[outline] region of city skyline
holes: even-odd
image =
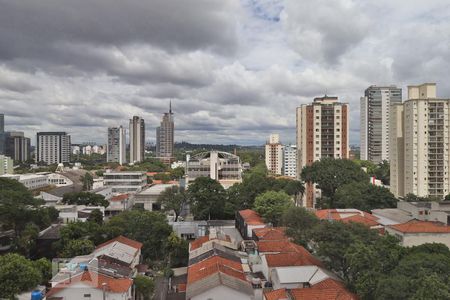
[[[450,84],[445,80],[450,62],[448,44],[449,9],[447,1],[415,1],[407,6],[402,2],[380,1],[374,3],[346,0],[335,1],[331,4],[320,1],[201,1],[195,6],[179,1],[156,0],[146,6],[134,1],[112,5],[104,0],[95,0],[94,8],[87,10],[82,3],[64,2],[58,7],[48,0],[37,2],[5,3],[0,13],[1,38],[0,49],[0,95],[8,129],[26,132],[25,136],[34,136],[37,131],[69,131],[75,141],[105,142],[105,128],[125,124],[129,116],[138,115],[146,120],[147,141],[155,142],[154,131],[171,98],[177,111],[177,141],[262,145],[270,132],[280,132],[283,141],[295,141],[295,108],[325,94],[337,97],[350,105],[350,144],[359,144],[359,97],[369,85],[396,85],[405,90],[407,85],[434,81],[440,86],[439,97],[450,94]],[[127,19],[120,18],[121,11],[127,11]]]

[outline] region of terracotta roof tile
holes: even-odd
[[[121,243],[137,249],[141,249],[143,245],[143,244],[137,241],[127,238],[123,236],[119,236],[115,238],[108,241],[97,246],[96,249],[98,249],[117,241]]]
[[[281,253],[275,254],[266,254],[265,256],[267,263],[269,267],[277,267],[298,266],[309,266],[307,265],[323,266],[322,262],[316,258],[305,249],[301,246],[297,246],[299,247],[296,252]]]
[[[267,240],[258,241],[257,243],[259,253],[276,252],[284,253],[289,252],[297,252],[297,248],[291,245],[293,244],[286,239],[284,240],[280,240],[274,241],[270,240],[266,241]]]
[[[127,194],[123,194],[119,195],[113,197],[108,201],[122,201],[128,198],[130,196]]]
[[[105,282],[106,284],[106,290],[112,293],[124,293],[128,291],[131,287],[133,283],[132,279],[126,278],[112,278],[96,272],[92,271],[86,271],[75,276],[68,280],[59,283],[49,291],[46,295],[46,297],[50,297],[69,287],[73,284],[82,282],[83,283],[98,289],[102,289]],[[79,291],[82,292],[82,290]]]
[[[380,225],[380,224],[371,218],[365,217],[367,216],[353,215],[355,216],[348,217],[341,220],[343,222],[348,223],[352,222],[359,223],[365,225],[369,227]]]
[[[196,264],[192,265],[188,267],[188,274],[187,283],[190,284],[197,281],[209,276],[218,272],[234,277],[243,281],[247,281],[243,271],[241,263],[217,256],[214,256],[207,259]]]
[[[287,300],[289,299],[288,296],[286,289],[282,288],[284,289],[272,290],[274,291],[268,291],[264,292],[264,296],[266,300]]]
[[[332,279],[327,279],[309,288],[301,288],[293,289],[289,292],[294,300],[355,300],[359,299],[358,296],[348,291],[343,284],[339,282]]]
[[[202,236],[204,237],[200,237],[191,242],[190,243],[190,251],[200,248],[205,242],[209,241],[209,236]]]
[[[324,220],[337,220],[342,221],[346,223],[351,222],[360,223],[369,227],[374,226],[381,225],[377,222],[378,218],[369,213],[355,209],[324,209],[322,210],[317,210],[315,213],[318,218]]]
[[[283,240],[287,238],[285,234],[285,228],[283,227],[277,227],[269,228],[271,227],[268,227],[264,228],[259,228],[253,229],[253,234],[258,237],[259,240]]]
[[[438,222],[426,221],[412,220],[405,223],[394,225],[387,226],[402,233],[450,233],[450,226],[445,225],[442,223]]]
[[[239,213],[246,223],[252,225],[263,225],[265,224],[259,214],[253,210],[247,209],[245,210],[243,210],[239,211]]]

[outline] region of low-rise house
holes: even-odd
[[[260,215],[256,212],[247,208],[246,210],[241,210],[237,212],[236,216],[235,225],[241,235],[243,239],[251,239],[253,234],[254,229],[262,228],[267,227]]]
[[[56,205],[54,206],[59,212],[59,219],[63,221],[63,223],[78,222],[76,221],[86,222],[93,210],[99,210],[105,216],[105,208],[102,206],[96,206],[74,205]]]
[[[427,243],[442,243],[450,248],[450,226],[444,224],[440,222],[429,221],[411,220],[411,221],[401,224],[392,225],[386,226],[386,232],[395,236],[400,240],[400,244],[405,247],[421,245]]]
[[[152,211],[156,211],[161,210],[161,206],[158,202],[158,198],[160,194],[168,188],[177,185],[175,184],[157,184],[142,190],[135,195],[134,202],[136,206],[140,206],[145,210]]]
[[[317,210],[315,213],[318,218],[324,220],[337,221],[341,221],[346,223],[353,222],[362,224],[371,228],[372,229],[378,229],[383,227],[378,221],[377,217],[369,213],[356,209],[325,209],[321,210]]]
[[[264,228],[259,228],[253,229],[253,235],[252,233],[253,238],[255,241],[268,240],[274,241],[287,239],[287,237],[285,233],[285,228],[281,227],[268,227]]]
[[[238,299],[242,300],[249,299],[255,299],[253,289],[250,283],[247,279],[244,273],[240,262],[233,261],[218,256],[214,256],[188,267],[188,273],[186,295],[186,299],[191,300],[201,300],[210,299],[221,300]]]
[[[228,248],[236,250],[238,249],[238,245],[236,241],[232,240],[230,236],[217,231],[215,229],[211,229],[209,235],[201,237],[193,241],[189,245],[189,257],[192,258],[199,256],[206,252],[211,250],[214,246],[214,245],[218,244]]]
[[[289,289],[309,287],[327,279],[331,278],[332,279],[339,280],[338,277],[331,272],[321,267],[317,266],[290,266],[286,267],[277,267],[272,270],[271,278],[273,287],[273,289],[280,289],[284,288]]]
[[[53,259],[57,254],[54,248],[53,244],[60,240],[60,232],[63,226],[62,224],[53,224],[40,232],[36,240],[36,257],[38,258],[45,257],[49,259]]]
[[[105,215],[108,216],[113,216],[121,212],[131,209],[134,203],[133,198],[133,196],[129,194],[121,194],[119,195],[113,196],[113,197],[109,199],[109,205],[105,210]]]

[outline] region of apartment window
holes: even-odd
[[[318,116],[316,116],[316,119],[320,119],[320,117]]]

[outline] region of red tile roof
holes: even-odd
[[[291,252],[297,252],[297,248],[292,245],[293,244],[286,239],[284,240],[280,240],[276,241],[268,240],[259,241],[257,242],[258,250],[260,253],[273,252],[278,252],[282,253]]]
[[[127,194],[120,194],[122,195],[118,195],[113,197],[108,201],[122,201],[126,199],[128,199],[129,195]]]
[[[297,251],[298,252],[293,252],[273,254],[266,254],[265,256],[267,263],[269,267],[276,267],[299,266],[305,266],[312,265],[324,267],[321,261],[317,259],[311,254],[307,250],[300,246]],[[303,250],[300,249],[303,248]]]
[[[186,285],[187,287],[186,283],[181,283],[177,285],[177,289],[179,293],[184,292],[186,292]]]
[[[282,289],[275,290],[271,291],[268,291],[264,292],[264,296],[266,300],[289,300],[288,295],[285,288]]]
[[[197,263],[188,267],[188,274],[187,283],[190,284],[197,281],[209,276],[218,272],[234,277],[243,281],[246,281],[246,278],[243,272],[242,265],[238,262],[234,261],[218,256],[214,256],[207,259]]]
[[[283,240],[287,238],[285,234],[285,228],[283,227],[277,227],[269,228],[271,227],[267,227],[265,228],[259,228],[253,229],[253,234],[260,240]]]
[[[209,241],[209,236],[202,236],[204,237],[200,237],[190,243],[190,251],[200,248],[205,242]]]
[[[293,299],[298,300],[355,300],[359,299],[358,296],[348,291],[343,284],[335,280],[331,279],[327,279],[309,288],[302,288],[292,289],[290,292]]]
[[[65,281],[59,283],[49,291],[46,295],[47,298],[52,296],[69,287],[73,284],[81,282],[85,284],[98,289],[102,289],[105,282],[106,284],[106,291],[113,293],[124,293],[131,289],[133,282],[130,278],[111,278],[93,271],[86,271],[71,278],[69,283],[69,278]],[[79,289],[80,293],[82,293],[83,289]]]
[[[137,241],[127,238],[123,236],[119,236],[99,245],[95,248],[97,249],[101,248],[110,244],[116,241],[129,246],[137,249],[141,249],[143,245],[143,244]]]
[[[372,219],[365,216],[364,217],[359,215],[353,215],[355,216],[348,217],[341,220],[343,222],[348,223],[352,222],[359,223],[365,225],[369,227],[381,225],[378,222]]]
[[[377,222],[378,218],[369,213],[357,210],[335,209],[325,209],[321,210],[317,210],[315,213],[318,218],[324,220],[335,220],[342,221],[346,223],[351,222],[361,223],[362,224],[370,227],[379,225],[381,225]]]
[[[426,221],[412,220],[405,223],[394,225],[387,226],[402,233],[450,233],[450,226],[445,225],[442,223],[438,222]]]
[[[243,210],[239,211],[239,213],[246,223],[250,225],[262,225],[266,224],[263,222],[263,220],[259,214],[253,210],[247,209],[245,210]]]

